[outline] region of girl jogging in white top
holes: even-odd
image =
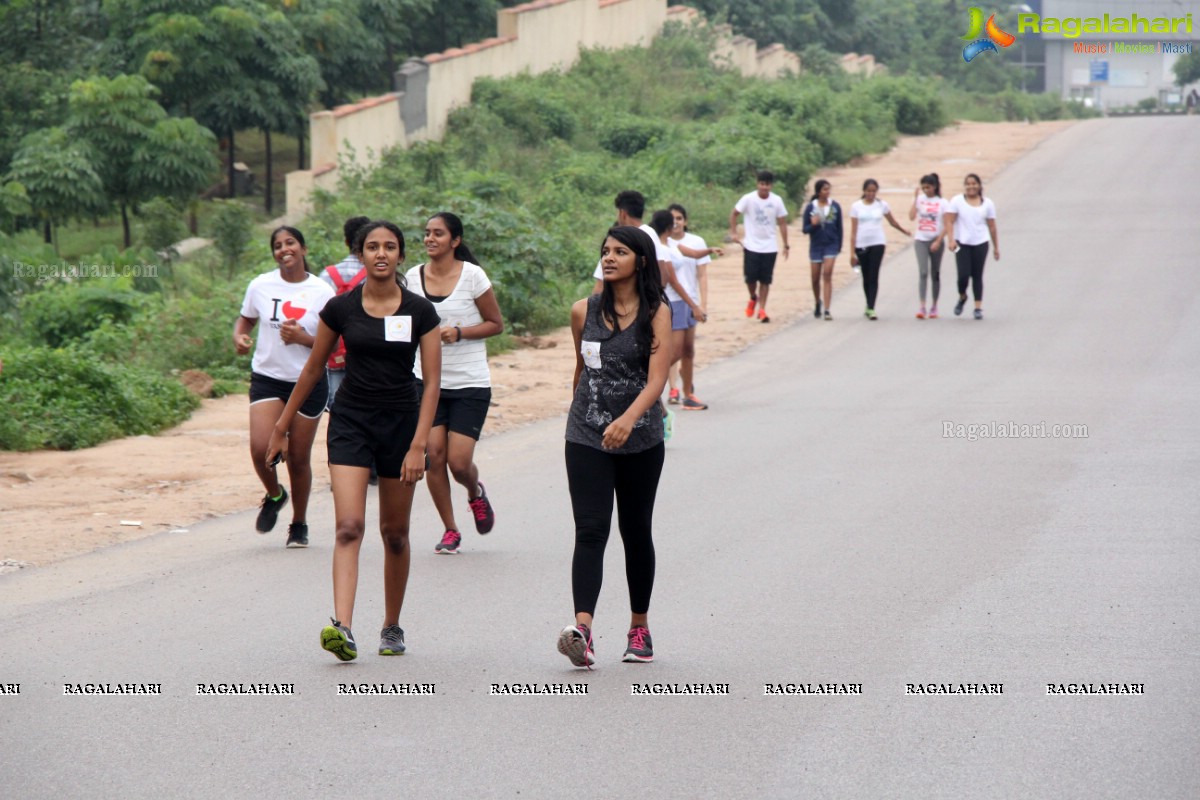
[[[954,236],[952,240],[957,263],[959,299],[954,310],[955,315],[961,315],[967,299],[966,292],[969,283],[972,287],[975,304],[974,316],[975,320],[982,320],[983,273],[987,255],[989,238],[992,244],[995,261],[1000,259],[995,207],[991,200],[984,198],[982,183],[978,175],[971,173],[964,179],[964,193],[953,197],[946,211],[944,221],[944,237]]]

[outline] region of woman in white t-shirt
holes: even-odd
[[[441,392],[427,450],[429,457],[428,483],[430,495],[446,530],[434,551],[440,554],[457,554],[462,538],[453,512],[449,474],[465,488],[477,532],[485,535],[493,529],[495,516],[472,456],[491,402],[491,386],[485,339],[503,332],[503,319],[490,281],[463,240],[464,229],[460,218],[449,212],[438,212],[427,221],[423,239],[429,261],[410,269],[406,277],[409,288],[432,302],[441,320],[442,364],[440,384]],[[419,361],[415,377],[422,379]]]
[[[321,310],[334,293],[322,280],[308,272],[304,235],[294,227],[282,226],[271,234],[270,243],[278,268],[253,279],[247,288],[239,316],[232,332],[236,352],[242,356],[254,349],[250,387],[250,448],[253,466],[266,491],[256,522],[257,531],[265,534],[274,528],[279,512],[288,501],[288,493],[279,481],[275,464],[268,465],[265,457],[273,428],[280,415],[309,356],[314,343]],[[311,450],[321,415],[327,402],[328,382],[322,377],[288,428],[290,443],[286,461],[291,484],[293,519],[288,531],[287,547],[308,547],[307,506],[312,484]],[[249,335],[261,319],[262,327],[256,341]]]
[[[876,320],[875,303],[878,289],[879,273],[884,255],[886,240],[883,225],[885,219],[896,229],[906,235],[910,233],[896,221],[887,202],[876,197],[879,186],[875,179],[867,179],[863,184],[863,194],[860,200],[854,202],[850,209],[851,227],[851,239],[854,247],[851,258],[851,266],[860,266],[866,303],[865,316],[871,320]]]
[[[703,238],[689,231],[686,208],[677,203],[669,205],[668,210],[672,217],[672,227],[666,240],[672,251],[672,259],[678,281],[693,301],[706,311],[708,292],[707,265],[712,262],[711,255],[723,256],[723,249],[709,247]],[[694,373],[695,341],[697,317],[687,308],[683,330],[675,329],[676,307],[675,302],[682,299],[670,285],[665,291],[671,304],[673,321],[672,337],[678,341],[673,349],[679,354],[679,361],[673,365],[668,375],[669,386],[668,403],[681,404],[685,410],[703,410],[709,407],[696,397],[693,379]],[[675,384],[682,382],[682,397]]]
[[[920,307],[916,315],[916,319],[938,318],[937,304],[940,292],[940,268],[943,252],[941,245],[943,230],[943,218],[947,203],[940,195],[940,179],[935,172],[920,178],[920,187],[914,193],[914,200],[909,212],[910,221],[916,220],[914,232],[914,250],[918,262]],[[932,303],[927,315],[926,308],[927,284],[932,277]]]
[[[951,250],[956,254],[959,299],[954,310],[955,315],[961,315],[967,299],[967,286],[971,285],[975,302],[974,319],[982,320],[983,273],[990,239],[995,260],[1000,259],[995,207],[991,200],[984,197],[982,183],[978,175],[971,173],[964,179],[964,192],[954,197],[947,208],[944,217],[944,237],[953,236]]]

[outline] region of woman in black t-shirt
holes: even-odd
[[[324,366],[340,335],[346,347],[346,373],[330,416],[327,440],[336,519],[336,540],[333,559],[334,619],[321,632],[321,646],[345,662],[358,656],[351,627],[358,574],[358,556],[365,530],[365,511],[369,469],[375,463],[379,477],[380,530],[384,543],[385,616],[379,655],[399,655],[405,651],[404,631],[398,626],[410,565],[409,526],[415,483],[422,480],[426,466],[425,452],[439,395],[441,359],[439,318],[431,302],[406,289],[396,267],[404,258],[404,235],[393,223],[377,221],[361,227],[353,247],[368,273],[366,280],[353,290],[329,300],[322,312],[313,350],[272,435],[266,458],[287,451],[286,431],[299,406],[324,373]],[[418,344],[425,383],[420,394],[412,373]]]

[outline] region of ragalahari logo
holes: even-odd
[[[988,17],[985,25],[983,11],[977,7],[971,7],[969,11],[970,17],[968,32],[961,38],[970,42],[964,47],[963,54],[964,60],[969,63],[979,54],[988,50],[998,52],[997,46],[1006,48],[1015,42],[1015,37],[999,28],[995,22],[995,13]]]

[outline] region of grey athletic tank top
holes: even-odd
[[[645,387],[647,382],[646,357],[639,352],[633,325],[613,334],[601,320],[600,295],[593,295],[589,297],[581,345],[584,364],[568,415],[566,434],[567,441],[600,449],[604,430],[613,420],[623,414]],[[646,450],[662,442],[664,434],[660,407],[653,405],[636,423],[625,445],[618,449],[605,451],[615,453],[634,453]]]

